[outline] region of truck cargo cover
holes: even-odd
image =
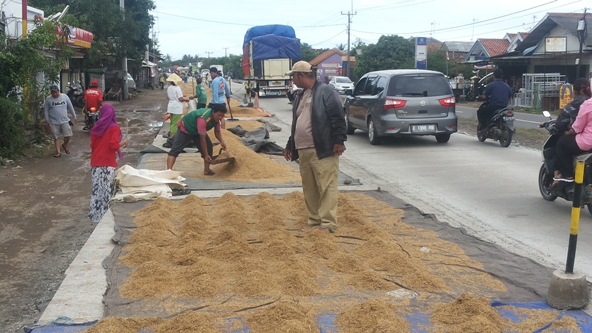
[[[272,35],[264,35],[252,39],[252,56],[253,60],[276,59],[287,58],[300,59],[301,55],[300,50],[300,40],[296,38],[284,37]]]
[[[290,26],[284,25],[265,25],[263,26],[256,26],[248,29],[245,35],[243,45],[248,44],[253,38],[266,35],[270,35],[281,36],[285,37],[296,38],[294,29]]]

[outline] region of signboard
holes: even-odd
[[[567,52],[567,37],[549,37],[545,39],[545,52],[549,53],[558,52]]]
[[[559,110],[561,110],[570,103],[573,99],[573,87],[570,83],[565,83],[560,85],[559,92]]]
[[[416,37],[415,50],[415,61],[416,65],[415,68],[418,69],[427,69],[427,38],[425,37]]]
[[[69,32],[67,36],[68,37],[67,44],[74,46],[77,46],[83,48],[90,48],[93,40],[93,35],[92,33],[82,29],[70,26],[68,26]],[[61,31],[60,27],[57,27],[57,35],[63,35],[62,31]]]

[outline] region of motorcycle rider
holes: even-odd
[[[592,97],[592,93],[590,89],[590,82],[585,78],[579,78],[573,83],[574,99],[569,104],[564,107],[554,122],[551,123],[548,129],[550,133],[560,135],[572,135],[576,133],[571,127],[579,113],[580,107],[586,100]],[[555,148],[553,163],[554,169],[554,181],[560,181],[562,178],[559,168],[558,160],[562,152]],[[541,123],[541,127],[543,127],[545,123]]]
[[[484,104],[478,109],[477,113],[479,125],[478,126],[478,131],[480,131],[487,128],[492,117],[495,112],[496,111],[507,107],[510,99],[512,97],[512,93],[511,89],[507,83],[503,82],[502,78],[503,76],[503,72],[499,67],[493,71],[494,81],[486,85],[485,91],[481,98],[488,101],[488,105]]]
[[[89,120],[88,112],[94,107],[97,112],[100,108],[103,101],[103,95],[102,91],[98,89],[99,82],[95,78],[91,82],[90,87],[85,91],[84,96],[84,104],[83,113],[85,117],[85,122],[86,126],[82,130],[88,130],[88,118]]]

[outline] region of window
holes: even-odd
[[[387,78],[385,77],[380,77],[379,80],[376,81],[376,83],[373,88],[372,95],[378,95],[383,92],[386,86]]]
[[[451,88],[447,80],[442,75],[399,75],[391,78],[388,90],[388,96],[400,96],[404,97],[417,96],[421,96],[425,97],[430,96],[434,96],[451,95],[452,93]]]
[[[364,95],[372,95],[373,90],[375,85],[378,80],[378,76],[374,75],[375,76],[370,76],[368,77],[368,81],[365,87],[364,91]]]
[[[349,83],[353,82],[348,78],[342,77],[338,77],[333,79],[338,83]]]
[[[365,86],[366,85],[367,77],[364,77],[360,79],[356,85],[354,91],[354,95],[363,95]]]

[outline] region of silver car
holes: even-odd
[[[335,76],[329,81],[328,85],[334,88],[335,89],[340,93],[344,93],[345,91],[349,89],[353,89],[354,84],[348,77],[340,76]]]
[[[433,135],[440,144],[448,142],[451,134],[457,132],[457,117],[455,111],[455,97],[448,82],[443,74],[435,71],[407,69],[405,70],[386,70],[367,73],[357,82],[353,90],[347,90],[344,106],[348,134],[353,134],[356,129],[366,131],[371,144],[380,144],[382,136],[424,135]]]

